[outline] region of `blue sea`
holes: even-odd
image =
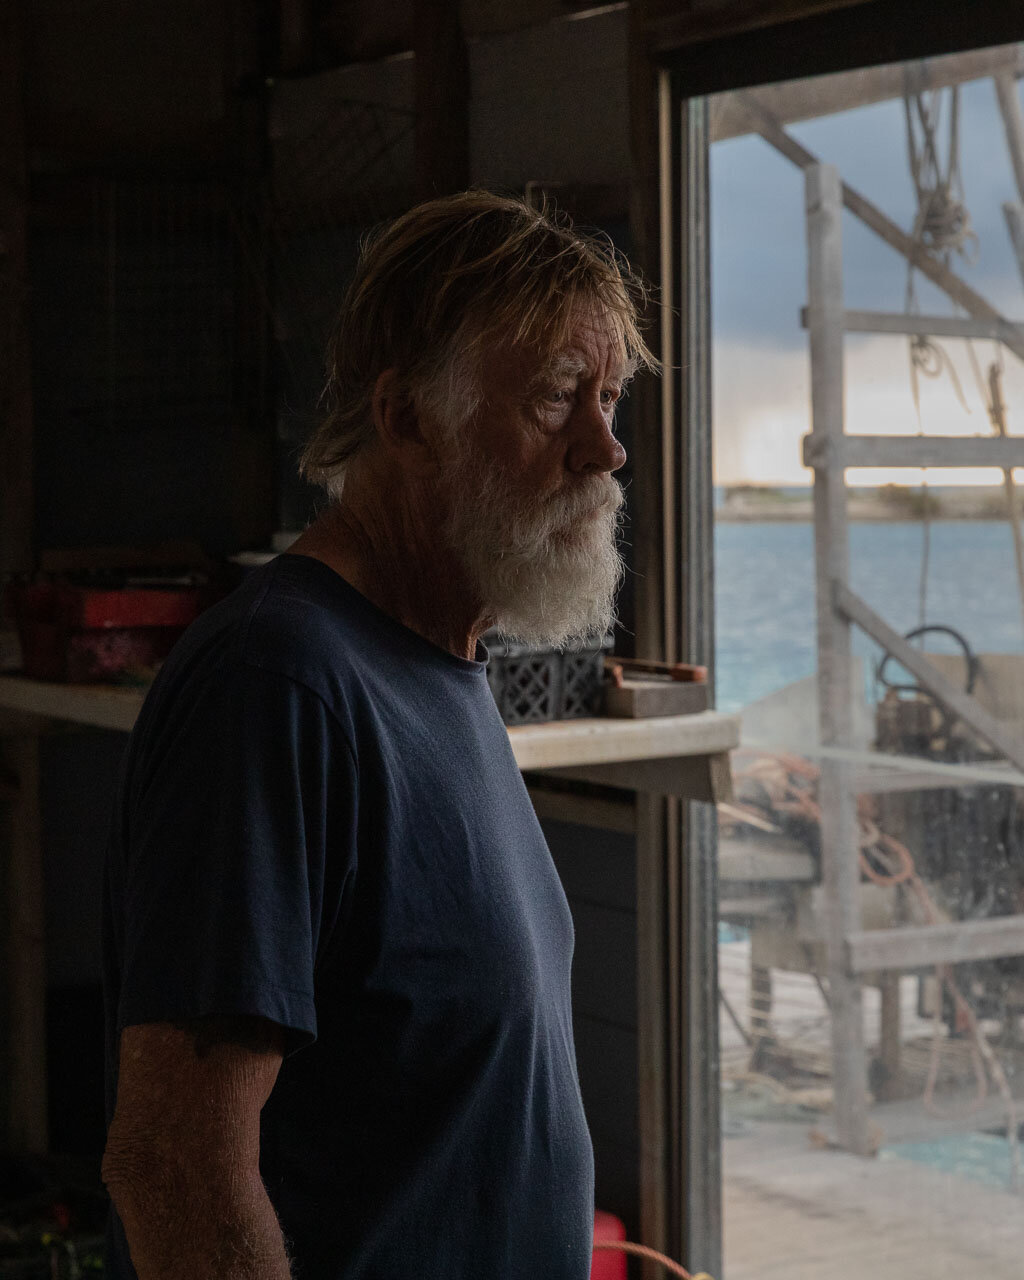
[[[717,703],[722,710],[734,710],[788,683],[813,674],[816,668],[813,529],[810,523],[722,523],[715,530]],[[931,522],[926,621],[954,627],[979,652],[1024,652],[1024,631],[1010,527],[1003,521],[936,520]],[[918,625],[924,525],[908,522],[850,524],[850,575],[852,587],[901,634]],[[872,675],[881,651],[855,628],[854,651],[866,659],[869,699],[877,691]],[[925,641],[934,652],[958,652],[956,645],[943,636]]]

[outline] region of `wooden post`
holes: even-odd
[[[1022,535],[1019,506],[1013,469],[1007,466],[1003,472],[1004,490],[1013,543],[1018,580],[1019,603],[1024,617],[1024,535]],[[1003,399],[1001,370],[999,364],[993,363],[990,367],[988,376],[989,388],[989,413],[998,435],[1004,438],[1008,435],[1005,404]]]
[[[0,475],[4,489],[0,505],[0,578],[11,571],[24,571],[33,568],[33,410],[28,309],[29,292],[27,242],[28,220],[28,190],[21,58],[22,48],[19,0],[0,0]]]
[[[231,24],[223,51],[229,113],[225,136],[226,197],[233,207],[234,363],[232,415],[226,462],[225,499],[230,515],[230,535],[232,549],[266,546],[278,523],[274,476],[274,415],[271,410],[268,385],[269,317],[266,292],[267,162],[266,95],[251,87],[262,83],[268,69],[262,61],[261,34],[252,7],[236,2],[226,8]],[[291,20],[297,22],[304,5],[297,2],[282,9],[282,28]]]
[[[680,805],[657,794],[636,793],[637,1018],[638,1237],[664,1252],[671,1247],[669,1217],[672,1158],[669,1116],[669,992],[664,976],[669,969],[666,918],[667,867],[676,853]],[[664,452],[670,416],[663,411],[667,388],[664,381],[641,377],[633,397],[634,423],[632,454],[634,481],[631,510],[637,591],[636,598],[636,656],[654,659],[666,658],[666,601],[672,577],[667,565]],[[649,0],[635,0],[628,13],[631,165],[630,227],[633,259],[651,282],[661,289],[660,302],[671,282],[663,266],[661,235],[662,188],[669,183],[663,151],[671,144],[669,75],[659,71],[649,53],[644,23]],[[669,349],[671,316],[667,306],[652,307],[654,327],[649,340],[662,355]],[[658,1280],[659,1267],[642,1263],[643,1280]]]
[[[763,1069],[763,1053],[773,1039],[771,1023],[772,999],[772,980],[771,969],[751,962],[750,969],[749,1014],[751,1057],[751,1069],[757,1071]]]
[[[665,366],[660,385],[649,379],[641,386],[634,419],[634,540],[638,575],[637,655],[711,664],[712,520],[710,450],[710,363],[707,291],[707,104],[687,100],[682,85],[650,58],[645,33],[648,0],[638,0],[629,11],[632,172],[631,228],[636,238],[634,257],[660,289],[656,341]],[[638,1026],[641,1233],[644,1240],[686,1261],[691,1270],[720,1274],[721,1240],[715,830],[711,805],[687,805],[659,796],[643,796],[637,802]],[[648,1265],[644,1274],[654,1280],[658,1268]]]
[[[671,99],[668,72],[660,72],[650,56],[645,29],[648,0],[634,0],[628,10],[631,180],[630,189],[630,224],[631,258],[658,292],[648,309],[648,340],[654,351],[664,354],[671,346],[671,279],[663,268],[661,236],[662,206],[667,198],[667,157],[661,153],[669,148]],[[631,396],[633,419],[632,463],[634,482],[630,514],[636,580],[635,639],[637,657],[658,659],[666,657],[666,543],[664,434],[673,372],[668,361],[661,379],[640,377]]]
[[[665,361],[675,372],[666,389],[664,426],[665,620],[667,657],[713,668],[713,521],[711,475],[709,241],[707,100],[687,97],[685,84],[673,73],[667,96],[664,199],[662,203],[663,281],[668,278],[676,319],[663,346]],[[721,1274],[721,1167],[717,971],[717,832],[715,811],[710,805],[688,804],[681,811],[671,805],[667,899],[669,1014],[667,1041],[670,1092],[668,1113],[670,1142],[669,1254],[685,1258],[690,1270]]]
[[[895,1100],[900,1096],[901,1074],[901,973],[884,973],[880,980],[881,1005],[880,1012],[880,1042],[879,1059],[882,1070],[882,1078],[876,1093],[879,1101]]]
[[[462,190],[469,184],[469,74],[468,57],[461,23],[460,6],[447,0],[415,0],[414,15],[416,121],[415,128],[415,186],[417,199],[421,200]]]
[[[837,168],[813,163],[807,168],[805,178],[808,243],[808,321],[811,367],[812,431],[825,448],[814,469],[814,500],[820,740],[825,747],[851,746],[853,681],[850,622],[835,609],[833,583],[845,583],[849,569],[845,479],[840,457],[844,426],[842,220],[843,192]],[[829,997],[832,1021],[833,1083],[839,1144],[858,1154],[869,1154],[861,983],[847,971],[844,938],[859,928],[858,824],[846,763],[828,757],[822,761],[820,784],[822,863],[826,902]]]
[[[46,986],[38,799],[38,739],[32,734],[3,739],[3,768],[10,781],[10,799],[5,808],[0,853],[0,884],[5,954],[0,976],[0,1022],[6,1080],[4,1113],[0,1117],[0,1145],[16,1151],[45,1151],[48,1142],[45,1055],[45,1008]],[[0,0],[0,475],[4,487],[0,507],[0,577],[34,567],[33,407],[30,352],[28,253],[28,178],[23,100],[21,4],[18,0]]]

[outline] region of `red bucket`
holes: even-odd
[[[627,1259],[625,1253],[608,1250],[594,1251],[591,1273],[591,1280],[627,1280]],[[595,1213],[594,1234],[594,1245],[607,1241],[626,1241],[626,1231],[624,1223],[614,1215],[598,1209]]]

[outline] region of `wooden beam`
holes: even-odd
[[[1008,149],[1017,187],[1019,201],[1024,202],[1024,119],[1017,87],[1017,80],[1013,70],[1003,69],[993,75],[998,104],[1006,136]]]
[[[1004,202],[1003,210],[1011,242],[1022,281],[1024,281],[1024,208],[1019,203]]]
[[[635,656],[651,659],[667,658],[664,623],[666,528],[663,485],[663,436],[669,420],[663,406],[664,380],[641,376],[631,394],[633,483],[629,495],[635,576]],[[628,10],[628,52],[630,159],[631,164],[629,214],[632,260],[663,301],[665,284],[661,249],[661,210],[662,184],[667,184],[669,166],[662,152],[668,146],[668,73],[659,72],[651,57],[644,30],[645,0],[637,0]],[[655,352],[664,357],[671,336],[662,329],[673,320],[668,306],[651,304],[647,340]]]
[[[1024,769],[1024,740],[1009,727],[986,711],[975,698],[961,690],[936,668],[920,650],[914,648],[842,582],[833,583],[835,608],[857,625],[908,671],[913,675],[920,685],[1002,756],[1019,769]]]
[[[675,0],[652,0],[649,6],[648,26],[652,42],[659,51],[672,51],[689,45],[810,17],[871,2],[871,0],[689,0],[685,3]]]
[[[461,23],[460,6],[447,0],[414,0],[414,29],[416,115],[415,138],[415,187],[417,199],[423,200],[465,189],[469,183],[469,62]]]
[[[1024,436],[931,436],[899,435],[887,436],[847,435],[840,441],[824,440],[813,432],[803,438],[802,450],[804,465],[815,468],[826,465],[847,468],[857,467],[954,468],[1009,468],[1024,467]]]
[[[774,837],[767,840],[743,838],[720,833],[718,853],[720,881],[745,883],[780,882],[788,883],[813,882],[817,876],[817,861],[802,843],[785,837]]]
[[[826,945],[829,982],[836,1123],[843,1147],[858,1154],[868,1154],[867,1070],[860,985],[846,970],[842,939],[860,927],[859,869],[850,852],[857,844],[857,815],[846,763],[825,758],[822,762],[819,783],[822,870],[828,929]],[[844,435],[842,188],[837,168],[813,163],[805,172],[808,268],[808,324],[811,359],[811,406],[814,435],[838,447]],[[832,583],[846,581],[849,565],[845,477],[839,466],[815,469],[814,503],[819,729],[822,744],[844,748],[852,745],[853,669],[850,624],[834,606]]]
[[[935,925],[902,927],[857,932],[846,939],[847,962],[850,973],[859,974],[882,970],[905,971],[919,968],[1024,955],[1024,914]]]
[[[4,491],[0,507],[0,581],[9,573],[28,571],[33,567],[34,490],[33,475],[33,407],[29,312],[30,289],[27,246],[28,224],[28,190],[22,68],[23,49],[20,0],[0,0],[0,473]]]
[[[1000,312],[924,247],[905,232],[876,206],[848,184],[841,183],[842,204],[945,293],[974,319],[1007,326],[1011,331],[1005,340],[1007,347],[1024,361],[1024,336],[1018,336]],[[790,161],[803,170],[819,163],[818,157],[791,136],[750,92],[742,92],[738,97],[749,114],[756,131]]]
[[[1021,280],[1024,281],[1024,203],[1024,113],[1021,108],[1016,78],[1012,71],[1004,70],[993,75],[999,109],[1003,122],[1009,154],[1018,192],[1018,202],[1004,202],[1003,209]]]
[[[578,794],[574,792],[551,790],[539,785],[532,785],[527,777],[527,790],[536,813],[539,819],[573,824],[635,836],[636,828],[635,797],[624,792],[620,798]]]
[[[904,314],[865,310],[847,309],[844,314],[844,330],[849,332],[991,340],[1006,342],[1007,338],[1024,339],[1024,324],[1008,321],[975,320],[969,317]],[[807,307],[800,309],[800,324],[807,328]]]
[[[731,769],[728,754],[721,753],[689,759],[685,757],[641,760],[609,764],[598,764],[551,770],[552,776],[692,800],[712,802],[728,802],[732,797]]]
[[[749,94],[783,126],[901,97],[907,92],[923,92],[959,84],[1001,73],[1011,77],[1024,72],[1024,54],[1018,44],[952,54],[937,57],[806,78],[757,88]],[[716,94],[711,101],[711,137],[713,142],[748,134],[751,130],[750,118],[735,93]]]

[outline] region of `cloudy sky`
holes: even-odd
[[[713,144],[711,156],[712,252],[716,482],[798,485],[811,480],[800,461],[800,439],[809,429],[809,377],[806,334],[799,325],[799,310],[806,302],[806,252],[802,173],[760,138],[749,136]],[[976,263],[954,259],[954,269],[1010,318],[1024,319],[1024,295],[1002,212],[1002,202],[1018,199],[992,83],[984,79],[961,88],[960,150],[966,202],[979,242]],[[789,127],[791,132],[905,229],[911,229],[916,205],[908,162],[903,103],[896,100]],[[846,341],[846,413],[849,433],[917,433],[918,427],[911,392],[906,337],[852,334]],[[845,299],[848,308],[903,312],[906,281],[905,261],[847,212],[843,222]],[[921,408],[924,431],[937,434],[987,434],[992,430],[963,341],[946,341],[942,345],[957,372],[970,413],[959,402],[950,376],[921,380]],[[1004,387],[1010,432],[1024,433],[1024,367],[1007,351]],[[919,311],[950,316],[953,307],[945,294],[917,276]],[[920,482],[921,471],[850,471],[849,483]],[[929,483],[997,482],[1000,472],[930,472]],[[979,366],[985,371],[995,356],[994,343],[974,343]],[[948,92],[943,95],[943,163],[949,105]]]

